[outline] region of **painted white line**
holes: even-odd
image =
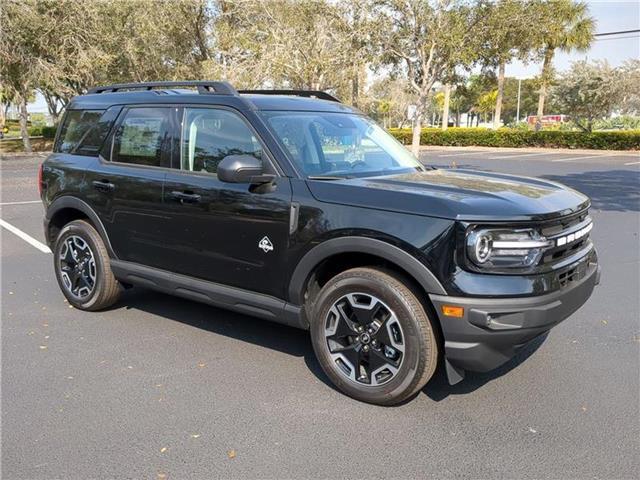
[[[577,160],[581,160],[593,158],[607,158],[606,155],[593,155],[589,156],[573,157],[568,158],[556,159],[552,160],[552,162],[564,162]]]
[[[540,153],[519,154],[513,155],[509,155],[492,157],[488,157],[488,159],[508,159],[515,158],[528,157],[544,155],[553,155],[558,153],[552,152],[538,152]]]
[[[26,201],[10,202],[6,202],[0,203],[0,206],[7,205],[16,205],[29,204],[42,203],[42,201],[40,200],[36,200],[32,201]]]
[[[640,164],[640,161],[636,161],[634,162],[630,162],[623,164],[626,165],[633,165]]]
[[[48,246],[45,245],[34,238],[5,221],[0,218],[0,225],[9,231],[28,243],[37,249],[44,253],[52,253]]]
[[[456,156],[479,155],[493,153],[497,153],[494,151],[481,151],[477,152],[468,152],[452,154],[440,155],[438,155],[438,158],[451,157]]]

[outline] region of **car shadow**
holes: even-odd
[[[157,292],[141,287],[136,287],[126,291],[117,304],[112,307],[113,311],[121,308],[138,310],[210,332],[277,351],[285,354],[303,358],[308,369],[322,382],[333,390],[338,391],[323,371],[317,360],[307,331],[207,305],[193,301]],[[437,403],[452,395],[468,394],[480,388],[489,382],[513,370],[533,354],[545,340],[546,333],[525,346],[508,362],[497,369],[487,373],[468,372],[465,379],[453,386],[449,385],[441,363],[434,376],[421,391]],[[412,400],[408,399],[397,406],[400,406]]]
[[[302,357],[310,371],[321,381],[335,390],[333,385],[324,373],[316,359],[308,332],[300,329],[193,301],[154,291],[141,287],[135,287],[125,291],[119,301],[111,308],[115,310],[121,308],[142,311],[206,331],[263,347],[296,357]]]
[[[628,211],[640,212],[640,171],[620,169],[616,170],[590,171],[579,173],[571,173],[563,175],[543,175],[542,178],[562,183],[585,194],[591,198],[593,208],[602,210],[623,212]]]
[[[501,366],[489,372],[484,373],[476,372],[466,372],[465,378],[456,385],[449,385],[444,368],[439,368],[436,373],[422,391],[426,395],[433,400],[437,402],[441,401],[452,395],[462,395],[471,393],[488,383],[512,371],[529,358],[537,351],[547,338],[549,332],[545,332],[520,349],[511,359]]]

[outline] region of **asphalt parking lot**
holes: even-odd
[[[602,281],[587,304],[546,338],[495,372],[470,375],[459,385],[450,387],[439,373],[413,401],[386,409],[356,402],[335,391],[319,368],[306,332],[137,288],[128,291],[113,310],[87,314],[69,307],[55,283],[51,256],[5,228],[0,228],[2,293],[1,363],[2,478],[295,478],[593,478],[616,479],[640,477],[640,156],[631,154],[527,152],[497,150],[431,149],[422,152],[424,162],[442,167],[472,168],[543,177],[564,183],[592,197],[593,234],[603,269]],[[42,206],[37,202],[36,169],[42,157],[7,157],[1,160],[0,219],[42,243]]]

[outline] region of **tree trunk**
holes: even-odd
[[[498,83],[496,103],[495,110],[493,126],[497,130],[500,126],[501,114],[503,99],[504,88],[505,78],[505,63],[506,62],[502,61],[499,66],[498,73]]]
[[[358,108],[359,91],[359,77],[360,71],[359,67],[355,67],[352,76],[352,96],[351,103],[354,107]]]
[[[58,99],[54,95],[47,93],[43,93],[43,96],[45,99],[49,113],[53,120],[54,124],[57,124],[59,119],[60,109],[58,103]]]
[[[417,159],[419,157],[420,143],[421,132],[424,106],[427,102],[422,98],[420,98],[417,105],[413,121],[412,144],[411,150],[414,155]]]
[[[545,52],[541,76],[541,85],[539,94],[539,98],[537,116],[537,122],[541,123],[541,118],[544,114],[544,108],[548,87],[550,82],[551,72],[550,70],[553,58],[554,52],[553,50],[548,48]]]
[[[27,123],[28,119],[27,102],[26,95],[20,95],[19,100],[19,120],[21,133],[25,152],[28,153],[32,153],[32,148],[29,136]]]
[[[446,130],[448,127],[449,109],[450,99],[451,85],[447,84],[446,83],[444,93],[444,101],[442,119],[442,130]]]

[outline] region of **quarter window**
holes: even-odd
[[[112,161],[150,166],[169,166],[171,153],[171,143],[170,124],[171,110],[167,108],[133,108],[128,110],[122,122],[116,131],[113,144]]]
[[[82,155],[97,156],[99,150],[108,132],[110,126],[110,122],[100,122],[104,110],[68,110],[65,116],[57,142],[55,149],[56,152]]]
[[[185,108],[182,126],[181,157],[180,168],[185,171],[216,173],[218,165],[226,156],[242,154],[251,155],[262,160],[262,148],[259,142],[247,125],[237,114],[224,110],[219,109]]]

